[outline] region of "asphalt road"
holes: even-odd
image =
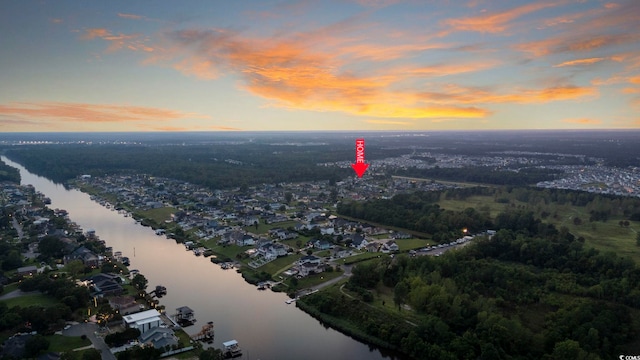
[[[62,335],[67,336],[80,336],[85,335],[91,342],[94,348],[98,349],[101,353],[103,360],[116,360],[116,356],[112,354],[103,339],[95,335],[95,333],[98,329],[98,325],[94,323],[79,323],[73,325],[68,329],[62,331]]]

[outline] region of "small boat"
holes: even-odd
[[[233,358],[238,357],[242,355],[242,352],[237,341],[235,340],[231,340],[229,341],[223,342],[223,356],[226,358]]]
[[[288,299],[284,302],[287,304],[291,304],[297,300],[296,298],[291,298],[289,299]]]

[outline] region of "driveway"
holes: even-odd
[[[98,325],[94,323],[80,323],[72,325],[69,329],[62,331],[62,335],[67,336],[80,336],[85,335],[91,342],[94,348],[98,349],[101,352],[103,360],[116,360],[116,356],[111,353],[109,348],[101,337],[96,336],[95,333],[98,329]]]

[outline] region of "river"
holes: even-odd
[[[243,349],[243,359],[384,359],[390,357],[371,347],[323,325],[294,306],[285,304],[286,295],[269,291],[258,291],[256,287],[246,283],[240,275],[232,270],[224,270],[203,257],[196,257],[183,246],[163,236],[157,236],[152,229],[135,223],[133,219],[110,210],[91,200],[88,195],[77,190],[69,190],[45,178],[32,174],[22,166],[2,156],[2,161],[19,169],[23,186],[29,184],[53,201],[49,207],[68,210],[70,219],[85,229],[95,229],[97,235],[116,251],[122,251],[123,255],[130,258],[130,269],[137,269],[148,279],[150,291],[157,285],[166,286],[168,293],[159,302],[166,307],[167,314],[173,314],[179,306],[188,306],[193,309],[197,320],[196,324],[185,329],[189,334],[196,334],[207,321],[214,321],[215,335],[214,347],[222,348],[221,343],[235,338]]]

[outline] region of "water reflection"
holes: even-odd
[[[188,306],[194,310],[197,323],[185,329],[191,334],[197,333],[208,321],[213,321],[215,328],[214,346],[220,348],[223,341],[235,339],[241,344],[245,359],[378,359],[388,358],[379,351],[325,326],[292,305],[285,304],[286,295],[267,291],[258,291],[255,286],[249,285],[233,270],[224,270],[210,262],[208,258],[195,256],[182,245],[157,234],[151,229],[137,224],[132,218],[121,215],[90,200],[89,196],[77,190],[70,190],[45,178],[37,176],[3,156],[4,162],[19,169],[23,184],[30,184],[52,200],[50,207],[68,210],[70,219],[85,229],[95,229],[97,235],[116,251],[120,251],[131,260],[130,268],[139,270],[149,281],[149,291],[161,284],[167,288],[167,295],[160,300],[170,315],[180,306]]]

